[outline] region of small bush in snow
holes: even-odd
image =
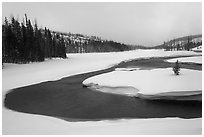
[[[179,75],[180,67],[178,60],[177,59],[177,63],[176,61],[175,64],[173,68],[174,73],[175,75]]]

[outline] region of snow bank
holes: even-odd
[[[126,68],[115,68],[115,71],[135,71],[140,69],[141,68],[128,67]]]
[[[126,134],[141,134],[139,135],[147,134],[145,135],[161,134],[180,135],[178,134],[187,135],[193,135],[202,133],[202,122],[200,118],[185,120],[187,119],[173,118],[151,119],[127,119],[113,120],[109,120],[94,122],[69,122],[54,118],[45,116],[36,115],[14,112],[7,110],[8,111],[3,111],[3,115],[7,115],[8,119],[3,118],[2,123],[3,121],[3,134],[8,134],[13,135],[17,134],[26,135],[30,134],[31,135],[41,135],[45,134],[56,135],[64,135],[68,134],[71,135],[75,134],[79,135],[90,134],[94,135],[99,134],[103,135],[104,134],[112,134],[116,135],[121,134],[125,135]]]
[[[202,45],[191,49],[193,51],[198,52],[202,52]]]
[[[201,118],[197,119],[193,119],[189,120],[177,118],[169,119],[142,119],[115,121],[85,122],[81,122],[73,123],[50,117],[37,115],[14,112],[3,107],[2,110],[2,119],[3,129],[2,127],[3,134],[201,134]],[[135,51],[120,52],[114,53],[97,53],[75,54],[68,54],[68,59],[54,59],[39,63],[33,63],[21,65],[11,64],[4,64],[4,68],[2,71],[2,96],[4,97],[7,91],[14,88],[30,85],[50,80],[56,80],[65,77],[77,74],[99,70],[109,67],[118,63],[122,61],[127,60],[144,57],[159,57],[168,56],[191,55],[196,55],[201,53],[190,52],[184,51],[174,52],[159,50],[137,50]]]
[[[178,60],[180,62],[184,62],[193,63],[202,64],[202,56],[197,56],[193,57],[188,57],[176,58],[170,59],[165,61],[169,62],[173,63],[171,62],[176,62]]]
[[[91,77],[83,81],[83,85],[89,86],[96,85],[98,87],[94,89],[99,89],[99,91],[103,91],[103,88],[99,88],[102,87],[133,87],[136,89],[134,93],[133,91],[129,92],[128,89],[127,89],[120,93],[126,95],[126,90],[128,93],[128,95],[136,96],[141,95],[139,96],[147,97],[151,95],[158,96],[187,96],[201,94],[202,86],[202,71],[193,70],[187,69],[181,69],[180,74],[179,76],[173,74],[172,68],[168,68],[164,69],[156,69],[148,70],[126,71],[114,71]],[[109,91],[110,90],[105,90],[105,92]]]

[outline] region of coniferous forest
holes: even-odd
[[[47,58],[58,57],[62,58],[66,58],[66,50],[64,38],[56,33],[51,33],[51,31],[45,27],[45,29],[39,29],[36,20],[33,26],[30,19],[28,19],[25,13],[25,17],[22,22],[20,22],[16,19],[13,16],[9,22],[7,18],[5,18],[5,19],[2,26],[2,62],[5,63],[24,63],[33,62],[44,61],[46,57]]]

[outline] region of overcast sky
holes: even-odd
[[[177,37],[194,34],[202,34],[202,4],[200,3],[139,3],[78,3],[21,3],[3,3],[2,9],[2,13],[3,17],[9,17],[12,15],[19,18],[21,22],[25,12],[32,21],[37,18],[38,25],[42,27],[47,27],[52,30],[59,31],[77,33],[99,36],[105,39],[112,40],[129,44],[139,44],[147,46],[151,46],[163,43],[163,41],[169,40]]]

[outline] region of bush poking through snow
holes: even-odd
[[[175,75],[179,75],[180,67],[178,60],[175,62],[175,64],[173,68],[174,73]]]

